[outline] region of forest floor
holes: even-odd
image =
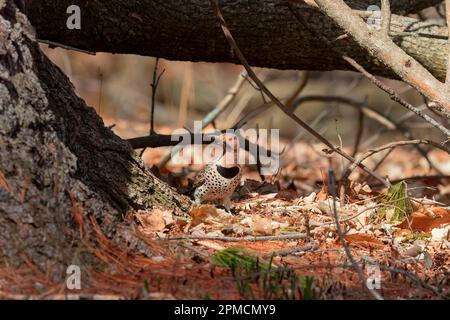
[[[209,204],[191,209],[191,220],[173,217],[171,211],[130,212],[127,218],[147,248],[147,254],[127,250],[128,244],[118,245],[104,236],[96,221],[87,219],[86,223],[95,233],[96,242],[84,244],[86,250],[95,254],[100,260],[99,265],[84,266],[83,289],[69,292],[64,289],[64,284],[53,283],[48,275],[33,269],[32,265],[22,270],[0,269],[1,278],[12,283],[12,293],[0,292],[0,297],[60,299],[67,298],[130,299],[374,299],[372,288],[385,299],[449,299],[450,251],[449,233],[450,227],[450,180],[441,177],[428,167],[428,163],[412,148],[395,149],[386,159],[383,152],[370,158],[364,163],[371,167],[384,160],[378,167],[378,173],[388,176],[393,183],[406,177],[415,177],[397,185],[397,191],[388,191],[356,169],[351,176],[352,183],[343,198],[331,196],[327,183],[327,172],[331,164],[339,177],[345,167],[335,155],[324,157],[320,146],[296,141],[282,157],[281,171],[263,181],[251,165],[244,169],[245,180],[235,193],[231,213]],[[198,168],[182,168],[169,165],[154,172],[181,192],[189,189],[192,177]],[[450,159],[444,152],[431,151],[428,158],[443,172],[450,172]],[[143,158],[150,166],[159,162],[167,151],[160,149],[146,151]],[[337,232],[334,209],[339,217],[343,238]],[[357,263],[357,269],[352,264],[346,246]],[[357,270],[362,270],[363,280],[358,275]],[[425,180],[422,175],[434,175]],[[115,129],[120,133],[120,122]]]

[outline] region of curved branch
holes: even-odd
[[[410,130],[406,127],[379,112],[375,109],[364,102],[357,101],[350,98],[338,96],[321,96],[311,95],[309,96],[303,96],[296,99],[292,105],[293,111],[304,103],[313,101],[326,102],[333,102],[354,108],[364,115],[382,125],[389,130],[397,130],[401,132],[406,139],[413,140],[414,138]],[[429,164],[433,168],[440,174],[442,173],[431,161],[428,157],[427,152],[418,145],[413,146],[419,151]],[[358,137],[360,136],[359,132],[357,136]],[[355,154],[351,155],[355,157]]]
[[[444,145],[428,140],[421,139],[423,140],[417,140],[401,141],[389,143],[374,149],[369,150],[364,154],[354,163],[346,170],[342,176],[342,181],[347,181],[352,171],[360,164],[368,158],[375,154],[383,151],[389,149],[395,148],[400,146],[413,145],[431,145],[436,148],[440,149],[450,154],[450,148]]]

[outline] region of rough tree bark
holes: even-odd
[[[128,143],[122,140],[106,127],[93,109],[76,96],[69,80],[40,50],[35,40],[34,32],[25,15],[19,12],[13,0],[0,0],[0,260],[16,265],[23,259],[28,259],[45,271],[52,265],[55,277],[63,276],[63,268],[72,261],[78,232],[72,216],[77,208],[82,208],[83,214],[94,216],[111,238],[128,236],[124,232],[122,214],[131,209],[143,209],[159,207],[172,209],[175,214],[183,215],[188,209],[190,201],[156,178],[135,154]]]
[[[213,14],[209,0],[158,0],[148,1],[126,0],[92,1],[76,1],[81,8],[82,21],[81,30],[70,30],[66,29],[67,7],[74,2],[70,0],[57,0],[35,1],[27,0],[26,9],[32,24],[36,27],[39,38],[53,41],[96,52],[130,53],[160,57],[172,60],[180,60],[239,63],[230,50],[227,42]],[[289,10],[283,0],[239,0],[235,1],[221,0],[220,5],[223,14],[239,46],[251,65],[256,66],[283,69],[332,70],[351,70],[350,66],[324,44],[301,26]],[[392,15],[391,36],[400,47],[423,65],[440,80],[445,80],[447,55],[447,28],[397,15]],[[392,73],[374,59],[349,37],[336,41],[336,46],[340,46],[372,74],[393,77]],[[299,10],[311,26],[325,32],[329,39],[337,38],[343,33],[333,22],[322,14],[319,9],[306,7],[303,0],[298,0]],[[393,12],[400,14],[411,13],[441,2],[437,0],[391,0]],[[373,0],[346,0],[354,9],[365,10],[371,5],[380,3]]]

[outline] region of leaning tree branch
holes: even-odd
[[[450,91],[446,90],[445,84],[436,79],[431,73],[412,57],[409,56],[389,38],[387,34],[370,28],[366,22],[353,12],[351,8],[345,4],[342,0],[315,0],[321,10],[358,43],[363,48],[372,56],[389,68],[403,80],[429,99],[450,110]],[[384,19],[391,18],[388,14]],[[383,22],[383,26],[388,25]],[[383,1],[385,5],[387,1]]]
[[[313,136],[332,150],[352,163],[355,163],[355,159],[339,148],[337,148],[319,133],[298,117],[270,91],[258,77],[250,66],[247,60],[238,46],[226,23],[219,7],[218,0],[210,0],[211,5],[218,20],[225,36],[231,48],[238,58],[241,63],[247,71],[248,75],[255,83],[261,91],[263,93],[284,113]],[[378,174],[360,163],[357,166],[381,182],[385,183],[388,188],[391,184]]]
[[[239,63],[238,59],[232,54],[219,26],[216,25],[208,0],[191,0],[187,2],[178,0],[156,0],[148,1],[126,0],[92,1],[77,1],[82,13],[82,23],[81,30],[68,30],[66,26],[67,7],[72,4],[73,0],[49,0],[45,1],[26,1],[26,12],[37,32],[38,38],[94,52],[130,53],[176,60]],[[299,30],[297,23],[287,7],[279,0],[241,0],[233,1],[221,0],[222,12],[251,66],[284,69],[313,70],[353,70],[340,57],[306,30]],[[394,40],[405,52],[413,57],[427,68],[440,80],[445,79],[447,52],[447,29],[411,18],[397,15],[417,12],[422,9],[442,2],[437,0],[391,0],[392,21],[390,33]],[[335,44],[348,52],[352,52],[352,56],[371,73],[382,76],[395,77],[395,75],[361,49],[357,43],[349,37]],[[342,32],[331,20],[322,14],[318,8],[308,8],[303,1],[298,1],[301,7],[300,13],[308,23],[310,27],[325,33],[329,39],[337,38]],[[353,9],[366,11],[370,5],[380,5],[380,1],[370,0],[352,0],[347,2]]]
[[[360,72],[365,76],[373,83],[388,94],[392,100],[398,103],[426,121],[433,126],[438,129],[447,136],[450,136],[450,130],[434,119],[413,106],[405,100],[400,97],[393,89],[383,83],[372,74],[365,69],[362,65],[348,55],[347,52],[332,42],[323,34],[321,32],[309,27],[307,22],[291,3],[288,3],[288,6],[294,16],[297,20],[299,22],[315,36],[328,46],[331,50],[341,55],[342,59],[345,61],[356,70]]]

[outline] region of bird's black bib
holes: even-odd
[[[240,168],[238,167],[234,167],[228,168],[218,165],[216,165],[217,169],[217,172],[223,177],[227,179],[231,179],[238,175]]]

